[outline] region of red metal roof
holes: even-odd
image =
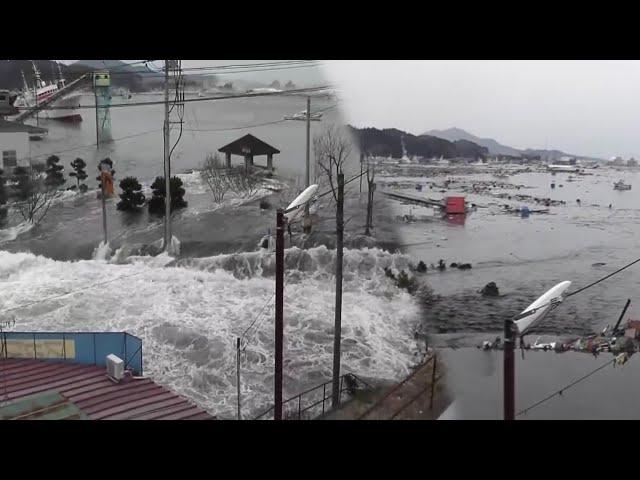
[[[107,377],[104,367],[83,365],[68,363],[55,363],[32,359],[1,359],[0,364],[0,400],[11,402],[40,392],[55,391],[60,393],[93,420],[211,420],[216,418],[186,399],[165,388],[154,383],[151,379],[126,377],[119,383],[115,383]]]

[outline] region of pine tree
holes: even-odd
[[[153,196],[149,201],[149,212],[153,214],[164,215],[165,213],[165,197],[166,193],[165,182],[165,177],[157,177],[151,186],[153,192]],[[187,203],[183,198],[186,192],[184,188],[182,188],[183,183],[181,179],[177,177],[173,177],[170,179],[171,201],[171,211],[178,209],[187,207]]]
[[[46,164],[47,165],[46,172],[46,177],[44,181],[45,185],[50,186],[58,186],[64,184],[65,182],[64,176],[62,172],[65,168],[61,165],[58,165],[60,159],[56,155],[52,155],[47,159]]]
[[[71,161],[71,166],[74,172],[69,173],[69,176],[75,177],[77,182],[77,187],[80,191],[84,192],[88,188],[86,184],[82,184],[80,183],[88,177],[85,170],[86,163],[82,158],[76,158],[72,163]]]
[[[145,195],[141,192],[142,186],[136,177],[126,177],[121,181],[119,185],[122,191],[120,195],[121,200],[117,205],[117,210],[128,211],[137,210],[137,208],[143,204],[145,200]]]

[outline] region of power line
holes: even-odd
[[[539,401],[522,410],[515,415],[518,416],[524,414],[549,400],[554,397],[558,395],[562,395],[562,393],[572,387],[601,370],[613,363],[617,360],[614,358],[585,375],[558,390]]]
[[[287,61],[264,62],[245,64],[238,64],[218,65],[195,67],[191,67],[185,68],[185,71],[209,70],[212,69],[224,69],[247,68],[256,68],[274,66],[281,66],[303,64],[318,63],[323,61],[317,60],[285,60]]]
[[[615,275],[637,263],[640,262],[640,257],[634,261],[628,264],[608,275],[574,292],[569,293],[567,296],[568,297],[575,295],[601,282]]]
[[[243,340],[250,329],[251,329],[261,316],[267,306],[272,303],[275,298],[275,292],[274,294],[270,296],[248,327],[244,330],[241,336],[241,341]],[[245,342],[245,345],[243,349],[244,350],[248,344],[248,342]],[[258,327],[256,327],[256,332],[258,331]]]
[[[640,258],[631,262],[611,273],[573,292],[567,294],[564,298],[568,298],[572,296],[582,292],[611,277],[619,273],[637,263],[640,262]],[[518,320],[526,317],[531,315],[537,311],[541,309],[545,308],[558,302],[556,301],[552,300],[538,307],[528,311],[515,316],[512,320]]]
[[[299,62],[295,64],[278,63],[274,64],[263,64],[265,65],[255,64],[258,68],[249,68],[253,66],[248,64],[246,69],[239,65],[233,66],[221,66],[199,67],[185,68],[184,71],[197,71],[206,73],[189,74],[190,77],[205,76],[222,75],[242,73],[247,73],[271,71],[286,70],[304,68],[311,68],[323,65],[323,63],[315,61],[313,62]],[[163,76],[163,67],[157,70],[153,70],[146,65],[150,73],[137,71],[109,71],[115,75],[137,75],[146,78],[154,78]]]
[[[9,308],[3,310],[4,313],[25,308],[33,305],[71,295],[79,292],[84,291],[113,282],[119,280],[147,273],[146,270],[142,272],[138,272],[133,274],[125,275],[101,282],[82,288],[57,295],[34,301],[29,303],[14,307]]]
[[[314,87],[274,92],[257,92],[228,95],[223,95],[190,99],[185,99],[181,102],[187,103],[207,101],[224,100],[231,99],[270,96],[280,96],[295,95],[316,92],[331,89],[330,85]],[[43,107],[39,110],[69,110],[84,109],[107,108],[113,108],[132,107],[152,105],[162,105],[165,101],[153,101],[149,102],[132,102],[128,103],[112,104],[108,107],[102,106],[88,105],[47,107]],[[33,107],[18,108],[23,111],[33,110]]]
[[[185,131],[196,132],[222,132],[227,131],[240,130],[265,126],[278,124],[287,122],[289,120],[283,119],[278,120],[255,124],[235,127],[222,128],[216,129],[185,129]],[[338,104],[336,104],[317,111],[314,113],[324,112],[329,110],[338,106]]]
[[[214,129],[184,129],[184,131],[197,132],[221,132],[248,129],[277,124],[286,122],[288,120],[278,120],[256,124],[233,127]],[[90,148],[95,148],[95,143],[92,143],[61,150],[33,155],[29,157],[25,157],[18,160],[25,160],[60,154],[78,150],[82,150]],[[153,133],[162,131],[162,129],[155,129],[146,131],[113,139],[110,143],[114,143],[120,141],[138,137]],[[322,112],[339,106],[336,104],[321,110]]]
[[[185,131],[196,132],[220,132],[238,130],[261,127],[264,126],[277,124],[286,122],[286,120],[276,120],[278,121],[273,121],[257,124],[241,126],[216,129],[185,129]]]

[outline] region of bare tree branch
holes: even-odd
[[[352,143],[348,134],[340,127],[332,124],[325,128],[321,134],[315,137],[313,141],[316,164],[321,170],[328,181],[334,199],[337,200],[337,189],[336,178],[339,173],[343,173],[343,168],[348,159],[352,149]]]
[[[18,188],[18,194],[22,201],[17,202],[15,205],[18,211],[24,220],[37,225],[44,219],[54,199],[59,196],[59,192],[54,188],[45,186],[39,174],[30,167],[20,182]]]

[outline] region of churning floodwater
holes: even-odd
[[[31,142],[33,159],[43,161],[51,154],[58,154],[68,176],[70,162],[78,156],[87,161],[88,193],[62,192],[40,225],[31,228],[14,215],[0,228],[0,302],[17,323],[11,329],[25,331],[126,331],[142,338],[145,374],[187,397],[220,418],[236,417],[236,337],[242,337],[241,373],[242,417],[252,418],[273,403],[274,257],[258,247],[260,238],[275,228],[275,207],[284,207],[298,194],[303,181],[306,143],[304,122],[292,121],[272,123],[306,108],[306,97],[284,97],[186,103],[184,132],[172,157],[172,170],[183,180],[188,207],[172,215],[173,234],[181,243],[178,257],[144,255],[142,248],[162,239],[163,221],[145,211],[124,214],[116,209],[117,198],[106,201],[110,248],[98,247],[103,238],[101,202],[96,198],[96,163],[108,155],[114,163],[116,185],[124,176],[137,176],[148,198],[154,177],[162,174],[162,105],[111,110],[113,138],[123,138],[96,151],[93,110],[86,110],[82,124],[73,127],[46,121],[50,134],[39,142]],[[414,336],[420,320],[420,302],[387,277],[384,269],[407,270],[411,259],[403,254],[386,252],[362,236],[366,198],[355,181],[347,187],[345,214],[348,220],[344,272],[342,328],[342,373],[353,372],[365,378],[392,381],[405,377],[424,354],[424,345]],[[301,243],[298,224],[291,242],[287,237],[285,291],[284,398],[331,379],[335,293],[335,253],[330,249],[336,230],[329,196],[312,209],[318,222],[311,237]],[[249,132],[282,151],[274,157],[275,172],[250,199],[231,195],[216,205],[198,171],[206,155]],[[312,109],[326,109],[322,122],[312,122],[311,138],[327,124],[341,122],[335,100],[312,98]],[[355,149],[345,173],[350,176],[358,167],[359,158]],[[381,219],[377,233],[391,242],[393,234]],[[261,199],[271,204],[266,210],[259,206]],[[384,213],[383,207],[376,209],[376,220]],[[91,96],[81,102],[91,104]],[[267,161],[257,157],[257,165]]]
[[[414,215],[416,222],[399,224],[400,233],[406,243],[404,251],[417,261],[421,259],[428,265],[442,259],[447,263],[472,263],[472,270],[447,269],[442,272],[431,268],[422,277],[433,289],[435,298],[426,306],[420,328],[432,344],[443,348],[456,398],[460,398],[457,410],[461,418],[500,418],[502,405],[502,376],[501,355],[475,349],[483,341],[502,336],[504,320],[519,313],[552,286],[564,280],[573,281],[571,291],[587,285],[637,258],[640,229],[640,198],[635,191],[640,185],[640,174],[637,170],[591,169],[591,175],[539,172],[518,173],[499,179],[482,168],[475,174],[457,174],[435,169],[421,176],[396,173],[384,179],[398,190],[435,199],[459,194],[478,207],[464,218],[439,219],[429,208],[393,202],[396,215]],[[569,299],[547,317],[527,339],[530,344],[540,335],[542,341],[574,338],[615,324],[627,298],[633,299],[627,317],[640,318],[640,310],[635,302],[640,285],[640,270],[635,266]],[[586,355],[531,352],[517,360],[517,409],[533,402],[594,368],[594,362]],[[617,410],[618,401],[607,402],[601,395],[578,395],[580,407],[573,410],[568,399],[550,401],[538,417],[532,413],[528,418],[626,418],[631,410]],[[519,208],[526,205],[532,210],[549,209],[548,213],[531,213],[528,218],[504,211],[503,205]],[[530,199],[518,201],[517,194],[566,202],[557,206],[546,207]],[[500,290],[499,298],[483,297],[478,291],[489,282],[495,282]],[[606,370],[591,382],[608,392],[612,378]],[[473,183],[495,182],[496,186],[481,193],[472,193]],[[621,379],[615,391],[631,389],[627,374],[615,373]],[[612,184],[621,179],[633,186],[631,191],[615,191]],[[634,358],[623,368],[636,371]],[[487,367],[492,372],[481,375],[475,370]],[[422,192],[416,191],[415,184],[422,184]],[[592,387],[584,387],[583,392],[591,392]],[[443,182],[451,180],[446,190]],[[605,362],[602,355],[595,362]]]
[[[271,405],[273,392],[274,254],[251,252],[202,258],[181,259],[169,265],[170,257],[129,257],[124,265],[98,260],[58,261],[27,253],[0,252],[0,302],[8,309],[83,288],[99,281],[118,280],[103,286],[13,311],[17,331],[125,331],[142,338],[145,373],[160,383],[170,387],[222,418],[234,418],[236,406],[236,337],[243,337],[241,382],[244,418],[251,418]],[[370,378],[393,380],[407,375],[421,349],[414,338],[420,306],[411,295],[395,286],[384,274],[384,268],[407,269],[408,257],[375,249],[345,250],[342,341],[342,370]],[[294,247],[286,250],[284,376],[285,399],[331,378],[333,342],[333,320],[335,252],[322,247],[303,250]]]
[[[251,245],[257,243],[255,237],[266,233],[268,229],[260,218],[259,199],[274,192],[268,191],[253,197],[252,202],[226,202],[223,206],[215,205],[198,173],[188,173],[202,167],[207,155],[216,152],[221,147],[249,133],[279,149],[281,153],[274,156],[276,179],[269,185],[276,189],[286,188],[280,199],[285,205],[294,197],[304,181],[306,151],[306,136],[305,123],[300,121],[283,121],[284,117],[306,109],[306,96],[278,96],[230,99],[185,104],[183,132],[179,138],[179,126],[174,126],[171,133],[172,143],[181,138],[172,155],[172,174],[182,177],[189,207],[175,214],[173,231],[180,239],[187,255],[209,255],[219,251],[240,250],[246,246],[245,239],[250,238]],[[142,184],[147,198],[151,196],[150,186],[156,176],[163,176],[162,105],[111,108],[111,118],[113,142],[102,144],[99,150],[95,147],[95,110],[81,109],[83,121],[76,126],[50,121],[40,121],[49,131],[42,141],[30,141],[32,162],[44,162],[50,154],[59,155],[69,187],[74,182],[69,164],[78,156],[87,162],[89,192],[85,194],[65,193],[61,200],[54,203],[46,217],[38,227],[27,232],[18,215],[9,220],[0,231],[1,248],[13,251],[29,251],[60,260],[89,259],[103,236],[101,202],[96,198],[97,180],[97,164],[107,156],[114,162],[115,183],[127,176],[137,177]],[[151,216],[144,210],[137,214],[126,214],[116,211],[116,198],[107,202],[109,237],[113,245],[150,242],[162,237],[163,220]],[[342,122],[335,98],[312,97],[312,111],[323,110],[323,122],[311,122],[311,139],[327,125]],[[161,95],[135,95],[130,101],[161,101]],[[93,96],[83,96],[80,104],[92,105]],[[266,165],[266,158],[256,157],[256,165]],[[233,165],[242,165],[243,158],[233,157]],[[114,103],[126,101],[114,96]],[[312,161],[311,176],[316,177]],[[351,160],[358,162],[355,151]]]

